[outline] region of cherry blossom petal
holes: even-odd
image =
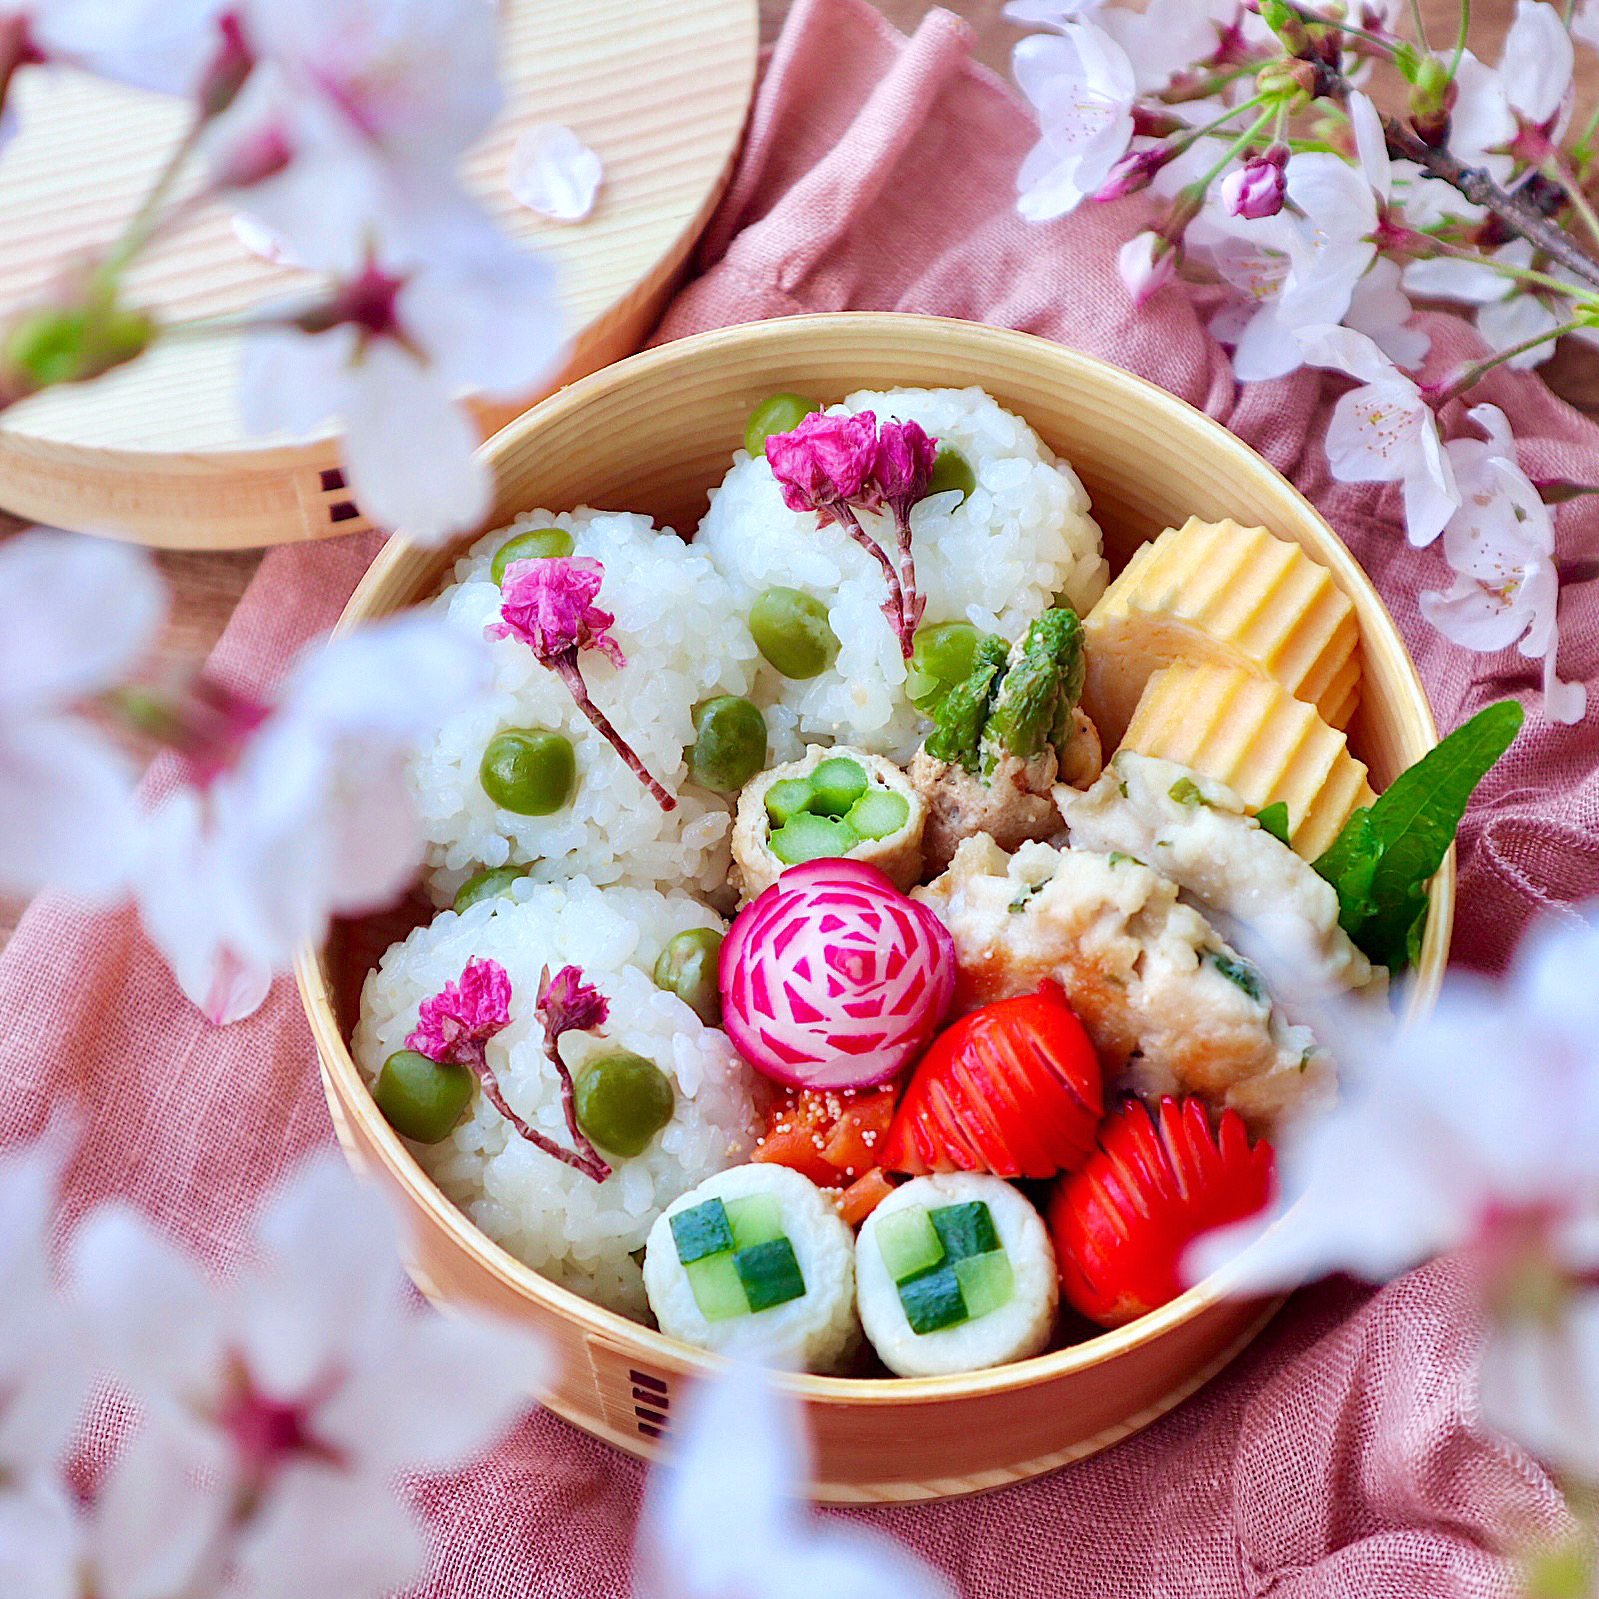
[[[1577,0],[1571,23],[1571,32],[1574,38],[1593,48],[1599,48],[1599,0]]]
[[[31,529],[0,542],[0,604],[5,605],[0,633],[0,719],[22,712],[60,708],[117,684],[153,647],[166,614],[166,592],[149,553],[124,543],[42,529]]]
[[[96,1210],[74,1235],[69,1252],[72,1291],[99,1356],[111,1372],[148,1407],[160,1410],[164,1419],[182,1423],[191,1409],[208,1407],[215,1396],[230,1333],[211,1286],[191,1257],[161,1235],[131,1207],[111,1202]]]
[[[489,469],[475,454],[479,432],[467,412],[413,356],[387,341],[378,341],[369,350],[350,383],[342,457],[355,500],[375,522],[431,544],[482,522],[493,493]]]
[[[1425,546],[1441,533],[1460,503],[1450,463],[1443,450],[1433,415],[1423,403],[1413,413],[1414,445],[1404,466],[1402,489],[1408,538],[1413,545]],[[1392,400],[1387,400],[1384,407],[1397,407]],[[1374,406],[1367,416],[1376,416]]]
[[[1516,292],[1481,306],[1476,313],[1476,325],[1484,340],[1495,353],[1508,350],[1540,336],[1549,334],[1567,318],[1568,306],[1559,313],[1540,295]],[[1505,365],[1524,370],[1540,365],[1555,354],[1557,341],[1551,338],[1508,359]]]
[[[885,1536],[850,1524],[818,1519],[798,1501],[810,1472],[802,1409],[757,1368],[739,1365],[695,1388],[685,1405],[681,1431],[672,1463],[651,1476],[637,1534],[633,1599],[722,1599],[731,1594],[758,1593],[765,1599],[883,1599],[952,1599],[952,1591],[940,1576]]]
[[[90,724],[68,717],[0,720],[0,891],[25,897],[48,884],[98,901],[112,898],[125,887],[136,847],[138,821],[133,798],[134,775],[128,759]]]
[[[1446,591],[1423,591],[1418,597],[1419,608],[1428,623],[1454,642],[1472,650],[1489,653],[1507,648],[1518,641],[1526,628],[1526,619],[1516,607],[1474,579],[1460,575]]]
[[[1581,682],[1567,682],[1560,679],[1556,672],[1556,652],[1551,646],[1543,656],[1544,665],[1542,683],[1545,714],[1550,721],[1565,725],[1574,725],[1584,720],[1588,698],[1586,685]]]
[[[1412,326],[1413,305],[1401,287],[1401,268],[1391,258],[1379,257],[1353,288],[1344,325],[1368,335],[1395,364],[1408,369],[1419,368],[1430,347],[1430,336],[1422,329]]]
[[[497,1442],[530,1411],[556,1369],[550,1349],[521,1330],[480,1318],[472,1322],[430,1310],[385,1323],[362,1350],[362,1364],[317,1413],[318,1434],[341,1446],[365,1471],[384,1476],[400,1471],[454,1470],[468,1462]]]
[[[508,187],[514,198],[534,212],[558,221],[577,222],[591,214],[604,171],[600,157],[570,127],[544,122],[522,134],[513,149],[507,172]]]
[[[1348,96],[1347,108],[1356,143],[1357,165],[1370,188],[1384,203],[1392,197],[1392,173],[1381,118],[1372,101],[1364,94],[1357,91]]]
[[[1510,175],[1514,164],[1504,149],[1515,137],[1518,125],[1499,72],[1486,66],[1468,49],[1463,53],[1455,75],[1457,97],[1451,112],[1451,150],[1467,163],[1484,167],[1495,181],[1503,183]]]
[[[30,12],[30,35],[48,58],[70,63],[96,75],[144,89],[184,96],[193,93],[221,41],[215,24],[226,0],[49,0]]]
[[[282,1472],[263,1508],[240,1543],[237,1562],[249,1599],[307,1599],[311,1595],[336,1595],[340,1599],[378,1599],[409,1589],[423,1567],[426,1549],[421,1529],[386,1482],[313,1465],[291,1465]]]
[[[1517,0],[1516,15],[1504,43],[1499,70],[1507,102],[1535,126],[1552,125],[1552,136],[1558,140],[1564,118],[1556,119],[1561,112],[1569,113],[1574,63],[1573,45],[1560,11],[1543,0]]]
[[[144,1421],[118,1457],[97,1494],[89,1545],[96,1581],[94,1592],[105,1599],[159,1599],[192,1591],[195,1579],[206,1574],[232,1510],[227,1457],[215,1441],[193,1427],[174,1427],[165,1417]]]
[[[1417,295],[1455,300],[1480,306],[1504,298],[1515,289],[1504,275],[1477,261],[1438,257],[1409,263],[1404,269],[1403,280],[1406,288]],[[1488,253],[1490,259],[1521,267],[1531,266],[1534,248],[1528,240],[1515,239]]]
[[[0,1493],[0,1593],[33,1599],[83,1599],[83,1552],[81,1531],[72,1502],[64,1490],[47,1481],[37,1481]]]
[[[1126,241],[1118,251],[1117,270],[1135,306],[1143,306],[1151,296],[1175,276],[1175,252],[1153,232],[1145,231]]]
[[[1376,201],[1366,176],[1336,155],[1314,152],[1291,156],[1287,168],[1289,201],[1302,213],[1298,226],[1286,235],[1292,264],[1282,292],[1284,315],[1302,325],[1341,321],[1354,287],[1376,255],[1370,236],[1377,227]]]
[[[1478,1373],[1483,1416],[1491,1426],[1514,1437],[1553,1468],[1587,1480],[1599,1475],[1599,1290],[1578,1290],[1557,1317],[1537,1320],[1523,1316],[1495,1326],[1484,1348]]]

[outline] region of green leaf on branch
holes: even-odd
[[[1425,927],[1427,884],[1441,865],[1475,789],[1512,743],[1525,718],[1520,704],[1507,700],[1484,708],[1405,772],[1370,806],[1356,811],[1314,867],[1338,892],[1341,926],[1369,958],[1397,973],[1415,960]]]

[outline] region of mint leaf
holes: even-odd
[[[1341,925],[1367,956],[1397,973],[1415,959],[1425,927],[1427,883],[1440,866],[1476,787],[1513,742],[1525,716],[1519,703],[1507,701],[1485,707],[1400,776],[1371,806],[1357,811],[1313,867],[1338,891]]]
[[[1289,814],[1285,801],[1277,801],[1263,808],[1255,814],[1255,818],[1260,827],[1286,845],[1290,843]]]

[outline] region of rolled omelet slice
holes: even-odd
[[[1137,552],[1085,620],[1086,676],[1082,702],[1110,751],[1120,742],[1151,674],[1179,659],[1236,667],[1277,683],[1290,695],[1313,705],[1330,727],[1344,729],[1358,707],[1360,682],[1359,631],[1353,603],[1305,550],[1258,527],[1246,528],[1231,520],[1204,522],[1192,517],[1181,529],[1169,529]]]
[[[1246,669],[1210,663],[1180,662],[1150,676],[1121,744],[1121,750],[1178,763],[1233,789],[1252,813],[1280,801],[1287,807],[1290,846],[1303,858],[1314,862],[1331,844],[1354,810],[1375,801],[1366,766],[1349,752],[1345,734],[1329,726],[1312,706],[1294,698],[1277,684]]]
[[[927,819],[927,802],[901,770],[883,757],[847,746],[812,746],[802,759],[773,768],[752,779],[740,793],[732,840],[734,871],[744,901],[754,899],[789,867],[817,858],[850,858],[876,867],[904,891],[920,880],[923,868],[923,834]]]

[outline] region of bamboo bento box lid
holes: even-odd
[[[628,354],[647,333],[726,181],[753,90],[758,28],[755,0],[500,0],[506,111],[468,157],[466,175],[513,237],[545,252],[555,261],[574,342],[562,383]],[[93,384],[43,393],[10,409],[0,427],[0,507],[26,519],[175,548],[247,547],[358,531],[368,525],[344,489],[332,430],[307,439],[247,437],[232,402],[239,342],[182,339]],[[47,291],[66,259],[112,240],[186,125],[184,103],[61,71],[25,74],[16,87],[21,130],[0,161],[0,211],[7,243],[0,259],[0,322]],[[293,292],[297,274],[252,255],[235,233],[230,209],[212,204],[148,253],[129,275],[130,301],[174,317],[238,313]],[[570,125],[603,158],[604,179],[594,211],[580,224],[549,222],[516,202],[506,185],[507,163],[519,133],[546,121]],[[525,407],[480,408],[486,434]]]

